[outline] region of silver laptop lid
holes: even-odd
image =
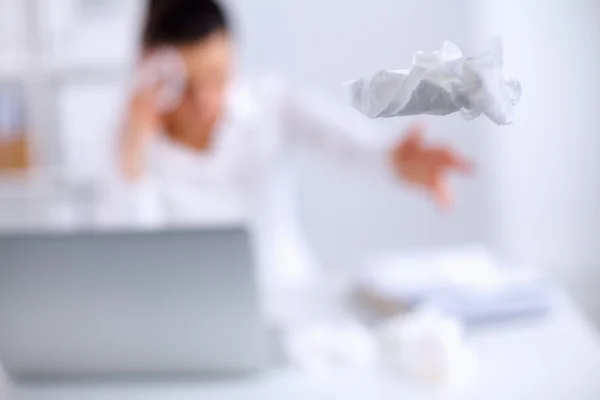
[[[63,232],[0,234],[0,358],[9,372],[16,377],[145,374],[235,373],[255,370],[265,362],[265,347],[262,320],[260,316],[252,253],[247,233],[243,229],[226,228],[205,230],[173,229],[159,231]]]

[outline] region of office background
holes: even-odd
[[[421,2],[389,0],[322,1],[312,0],[226,0],[236,18],[242,70],[249,75],[274,69],[291,80],[318,88],[334,101],[343,103],[342,82],[384,67],[399,68],[408,66],[415,50],[437,50],[445,39],[455,42],[468,54],[482,49],[487,38],[500,34],[505,42],[507,68],[522,80],[524,95],[513,127],[496,128],[488,121],[465,122],[459,117],[425,118],[432,140],[451,142],[476,161],[478,172],[474,177],[454,180],[457,197],[454,213],[440,213],[423,195],[394,184],[381,174],[346,170],[311,155],[303,156],[300,181],[301,211],[307,236],[326,265],[357,266],[375,254],[415,246],[450,245],[485,241],[519,261],[544,267],[562,279],[586,310],[600,322],[600,271],[600,146],[600,74],[600,3],[594,0],[560,1],[525,1],[425,0]],[[0,0],[0,80],[23,82],[28,94],[35,171],[59,171],[71,182],[93,180],[97,172],[106,168],[132,63],[143,0]],[[13,225],[33,214],[19,212],[23,202],[6,200],[0,210],[0,225]],[[4,172],[0,192],[7,199],[18,199],[27,182]],[[375,127],[400,132],[415,118],[372,122]]]

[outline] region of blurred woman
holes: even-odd
[[[108,215],[126,223],[132,220],[157,224],[182,224],[241,223],[249,225],[255,234],[266,280],[297,282],[315,276],[316,263],[305,244],[297,224],[293,198],[293,156],[295,148],[304,147],[357,166],[384,165],[402,182],[427,190],[443,207],[449,205],[452,197],[444,177],[451,171],[467,172],[469,163],[450,148],[426,145],[420,127],[409,128],[403,139],[389,148],[377,144],[372,129],[363,118],[350,111],[342,113],[336,111],[320,97],[294,90],[275,80],[242,81],[236,76],[234,63],[236,51],[228,18],[219,4],[210,0],[151,0],[143,37],[143,55],[140,68],[140,81],[131,99],[123,132],[120,159],[120,172],[128,200],[122,196],[120,216],[112,207]]]

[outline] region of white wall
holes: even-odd
[[[400,68],[409,66],[416,50],[436,50],[446,38],[455,41],[467,51],[473,50],[467,0],[453,1],[450,8],[445,0],[412,1],[408,0],[299,0],[295,1],[267,0],[256,1],[228,0],[239,20],[243,67],[253,72],[270,66],[284,72],[291,80],[315,85],[334,100],[342,101],[341,82],[385,67]],[[482,184],[479,178],[457,181],[458,199],[456,211],[450,215],[440,215],[434,206],[407,188],[392,186],[381,177],[344,171],[310,158],[305,161],[305,168],[300,180],[303,216],[308,236],[326,264],[354,265],[367,255],[383,249],[393,249],[410,245],[456,243],[481,239],[485,231],[482,202]],[[479,137],[475,125],[463,121],[457,116],[443,118],[429,118],[432,139],[450,141],[469,155],[479,158]],[[385,125],[392,129],[403,130],[411,119],[374,122],[374,126]]]
[[[533,0],[473,0],[479,38],[492,34],[502,36],[506,46],[506,67],[521,79],[524,93],[515,125],[507,129],[488,129],[485,135],[488,139],[486,156],[490,161],[490,180],[496,243],[518,259],[548,268],[564,280],[584,305],[600,319],[600,295],[597,290],[600,279],[600,101],[600,1],[594,0],[559,1]]]

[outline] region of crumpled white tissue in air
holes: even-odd
[[[458,112],[466,119],[473,119],[483,114],[498,125],[507,125],[513,122],[515,108],[520,99],[522,90],[518,80],[504,72],[502,42],[496,38],[487,51],[477,57],[466,57],[456,45],[448,41],[444,42],[442,49],[431,54],[419,52],[414,55],[412,68],[408,70],[381,70],[372,75],[344,84],[348,100],[353,107],[366,116],[373,118],[406,116],[423,114],[436,115],[446,115]]]
[[[396,369],[401,373],[421,382],[443,385],[456,388],[463,388],[471,382],[477,372],[477,361],[475,356],[466,345],[463,338],[463,329],[458,321],[445,317],[436,310],[423,309],[407,315],[394,318],[383,325],[379,333],[382,354],[387,364]]]

